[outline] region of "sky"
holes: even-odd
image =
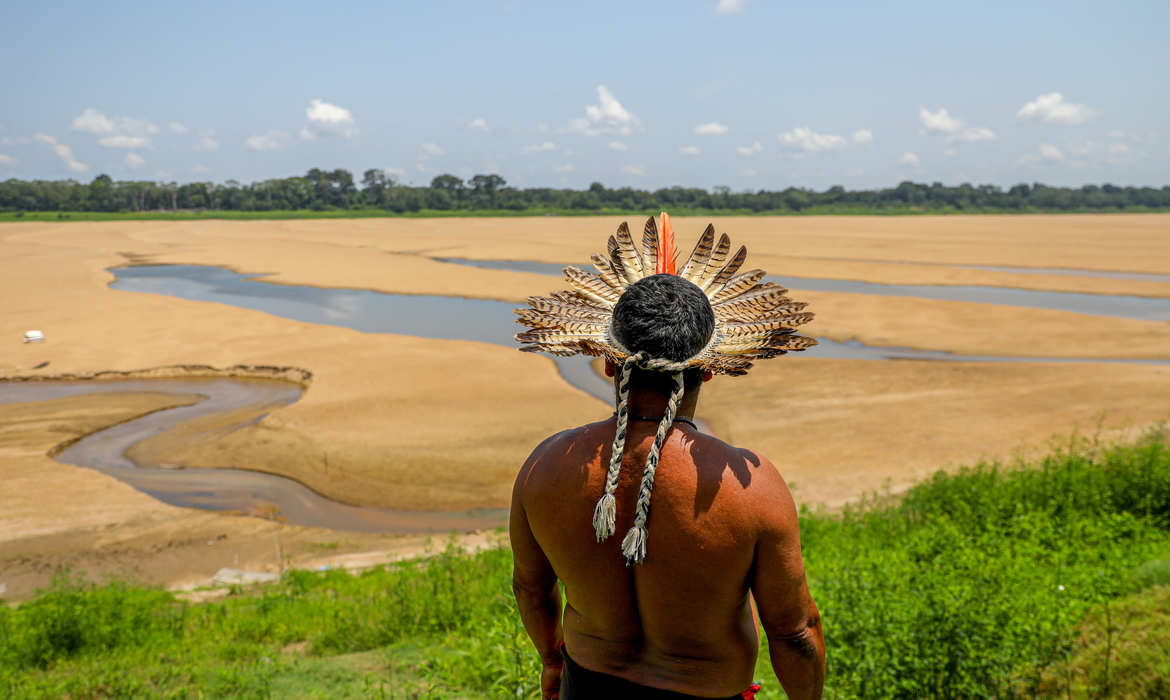
[[[1022,182],[1067,186],[1106,183],[1162,187],[1170,182],[1170,2],[772,2],[761,0],[557,3],[523,1],[92,3],[49,1],[6,3],[0,49],[0,178],[90,180],[103,172],[118,180],[247,182],[302,174],[311,168],[385,171],[403,183],[428,184],[437,174],[500,174],[511,186],[587,188],[594,181],[610,187],[728,187],[734,191],[842,185],[849,189],[891,187],[902,181],[1011,185]]]

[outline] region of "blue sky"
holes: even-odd
[[[102,172],[116,179],[250,181],[304,173],[308,168],[385,169],[404,182],[427,183],[437,174],[498,173],[515,186],[587,187],[591,182],[653,189],[673,185],[757,189],[891,186],[902,180],[1010,184],[1035,181],[1068,186],[1099,182],[1162,186],[1170,183],[1170,3],[868,2],[785,3],[762,0],[548,3],[507,0],[499,2],[401,2],[7,3],[0,52],[0,178],[88,180]]]

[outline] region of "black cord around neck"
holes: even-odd
[[[660,424],[664,416],[657,416],[659,417],[632,415],[633,414],[627,416],[628,420],[652,421]],[[680,416],[676,416],[673,422],[682,422],[688,424],[694,429],[699,430],[691,418]],[[617,415],[616,410],[612,415],[616,417]]]

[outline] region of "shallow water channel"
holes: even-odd
[[[1170,322],[1170,299],[1147,297],[1044,291],[1001,287],[962,285],[896,285],[844,280],[768,275],[765,279],[796,291],[838,292],[884,296],[914,297],[936,300],[984,303],[1008,306],[1045,309],[1104,316]],[[450,258],[441,261],[456,264],[481,268],[533,273],[561,277],[564,265],[523,261],[470,260]],[[592,265],[578,265],[584,269],[592,270]],[[994,268],[1005,271],[1010,268]]]
[[[164,410],[91,435],[55,455],[57,461],[97,469],[167,503],[179,506],[258,513],[271,508],[293,524],[345,530],[383,532],[416,532],[475,529],[500,523],[507,515],[501,510],[458,513],[395,511],[348,506],[331,500],[284,476],[230,469],[184,469],[179,465],[134,464],[125,454],[132,445],[190,420],[247,407],[245,422],[215,426],[219,433],[240,429],[300,397],[300,387],[284,381],[222,378],[0,383],[0,403],[32,401],[102,392],[160,391],[195,394],[204,398],[195,405]],[[334,289],[267,283],[219,267],[176,265],[115,268],[112,289],[156,294],[233,305],[305,322],[339,326],[365,332],[482,342],[515,348],[515,303],[436,296],[395,295],[365,290]],[[795,289],[922,297],[1047,308],[1151,320],[1170,320],[1170,300],[974,287],[884,285],[836,280],[774,277],[770,280]],[[1063,361],[1050,358],[960,356],[936,351],[822,341],[804,356],[862,360],[923,359],[961,361]],[[592,371],[588,358],[554,358],[562,377],[573,386],[609,404],[612,400],[612,385]],[[560,277],[560,265],[529,262],[450,260],[446,262],[486,268],[532,272]]]

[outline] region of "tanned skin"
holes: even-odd
[[[768,460],[676,422],[663,444],[651,501],[645,562],[628,566],[619,545],[633,523],[638,487],[658,423],[630,420],[617,499],[616,533],[597,543],[591,517],[602,492],[616,427],[614,418],[553,435],[536,448],[519,473],[512,497],[510,533],[515,560],[513,586],[524,625],[541,657],[543,698],[558,698],[562,668],[561,642],[575,662],[587,669],[617,676],[642,685],[703,697],[728,697],[745,691],[753,681],[759,641],[752,599],[769,642],[771,660],[779,681],[791,700],[819,699],[822,694],[825,670],[824,642],[819,613],[807,587],[794,502],[783,478]],[[669,396],[664,392],[631,384],[629,415],[663,416]],[[677,415],[693,418],[699,391],[685,393]],[[567,600],[563,613],[558,579],[564,586]],[[614,376],[614,366],[607,363],[607,375]]]

